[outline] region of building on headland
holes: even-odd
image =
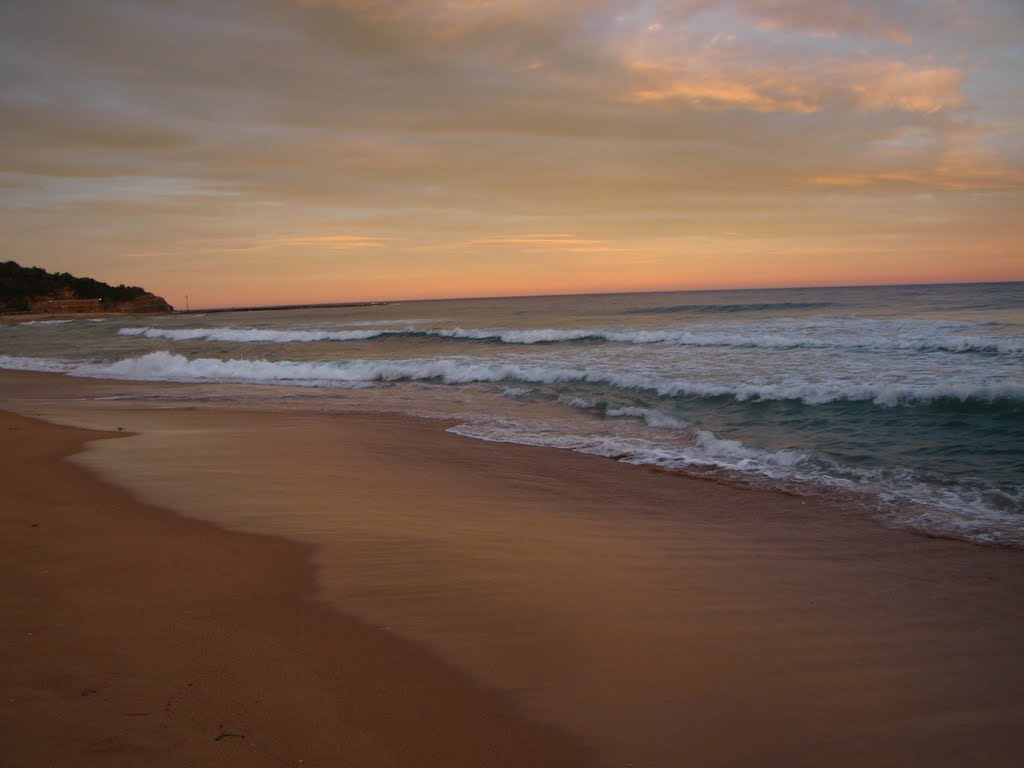
[[[120,313],[143,314],[150,313],[169,312],[174,310],[162,298],[146,293],[128,301],[109,303],[100,298],[82,299],[73,298],[43,299],[34,301],[30,306],[30,312],[40,314],[79,314]]]
[[[100,313],[104,312],[104,308],[102,299],[59,299],[47,301],[39,307],[42,311],[54,314],[79,313]]]

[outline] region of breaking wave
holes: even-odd
[[[590,434],[549,428],[545,425],[509,419],[489,419],[460,424],[447,431],[481,440],[560,448],[630,463],[716,477],[723,471],[741,482],[764,483],[802,494],[822,492],[865,496],[882,505],[872,509],[894,525],[988,543],[1024,544],[1018,513],[1024,500],[1021,488],[1003,490],[979,478],[953,487],[937,486],[912,470],[892,471],[843,466],[811,453],[788,449],[771,451],[750,446],[740,440],[723,439],[706,430],[692,430],[687,439],[670,444],[638,437],[609,434]]]
[[[738,401],[791,400],[813,406],[842,401],[863,401],[886,407],[938,404],[969,404],[1019,411],[1024,405],[1024,383],[977,387],[953,382],[939,385],[873,384],[840,380],[770,384],[743,383],[731,385],[612,372],[577,367],[541,366],[472,362],[456,358],[325,361],[306,362],[205,358],[190,359],[182,355],[159,351],[110,363],[77,365],[72,375],[143,380],[214,381],[293,384],[315,386],[409,381],[466,384],[478,383],[539,384],[579,383],[610,386],[619,390],[651,392],[663,397],[731,398]]]
[[[137,327],[120,329],[119,335],[178,341],[208,341],[225,343],[301,343],[362,341],[385,337],[430,337],[460,341],[488,342],[515,345],[552,344],[578,342],[605,342],[629,344],[662,344],[670,346],[758,348],[775,349],[833,349],[970,353],[1017,355],[1024,353],[1024,341],[951,334],[941,336],[821,338],[795,333],[736,333],[659,330],[547,329],[469,329],[373,328],[340,331],[316,330],[271,330],[235,327],[176,329]]]
[[[57,320],[44,320],[26,321],[14,324],[19,327],[34,326],[47,326],[67,324],[73,322],[73,319],[61,319]]]
[[[570,449],[625,461],[716,477],[716,473],[741,473],[742,481],[790,489],[802,485],[877,499],[879,508],[896,522],[929,531],[940,531],[980,541],[1024,542],[1021,516],[1024,491],[1015,477],[995,476],[982,469],[956,474],[922,460],[918,463],[858,464],[854,452],[833,452],[828,443],[840,435],[844,444],[852,439],[844,424],[884,425],[882,440],[899,440],[919,423],[951,430],[947,439],[958,452],[961,441],[973,451],[993,450],[993,456],[1016,455],[1024,406],[1024,381],[998,385],[968,384],[957,380],[894,384],[835,378],[813,381],[793,379],[769,384],[738,380],[716,383],[693,377],[660,377],[622,369],[618,372],[589,365],[524,365],[456,357],[390,360],[284,361],[198,357],[158,351],[113,361],[77,361],[0,355],[0,368],[129,380],[257,384],[349,389],[398,382],[456,385],[490,384],[505,397],[548,403],[556,401],[585,415],[559,408],[552,419],[515,421],[482,414],[452,430],[476,438]],[[780,416],[833,425],[805,441],[764,439],[760,433],[704,418],[709,413],[736,413],[763,425]],[[998,423],[1005,438],[967,443],[969,430]],[[783,406],[736,405],[788,401]]]
[[[4,355],[0,355],[0,369],[36,372],[46,372],[71,373],[77,366],[69,361]]]
[[[673,430],[683,430],[689,427],[688,423],[656,409],[639,406],[627,406],[602,400],[572,395],[561,395],[556,399],[561,403],[570,407],[591,412],[609,418],[630,418],[642,421],[650,427]]]
[[[679,469],[700,465],[738,471],[756,470],[768,475],[783,476],[776,470],[787,470],[805,463],[809,458],[808,454],[791,450],[770,451],[754,448],[736,440],[724,440],[705,430],[694,430],[690,442],[674,444],[670,449],[663,444],[636,437],[584,434],[547,429],[543,425],[509,420],[483,420],[458,425],[447,429],[452,433],[493,442],[507,442],[567,449],[632,463]]]
[[[335,341],[355,341],[368,339],[380,336],[398,334],[404,332],[378,329],[341,331],[297,330],[280,331],[231,327],[215,328],[169,329],[145,327],[119,329],[119,335],[178,341],[189,341],[198,340],[237,343],[285,343]]]

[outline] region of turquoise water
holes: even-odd
[[[222,386],[226,398],[243,393],[240,385],[273,385],[244,395],[272,402],[302,386],[307,407],[317,408],[317,398],[345,393],[346,402],[458,418],[454,431],[477,438],[561,447],[756,486],[782,487],[799,493],[825,494],[896,524],[982,541],[1024,544],[1024,283],[1000,284],[693,292],[410,302],[379,306],[21,324],[0,328],[0,367],[61,371],[71,375],[153,381],[201,381]]]

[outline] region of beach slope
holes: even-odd
[[[310,599],[316,586],[306,547],[279,539],[226,531],[143,505],[62,459],[80,450],[85,441],[112,437],[0,412],[0,480],[5,494],[0,510],[0,687],[0,752],[5,766],[351,765],[356,766],[571,766],[583,763],[581,753],[556,731],[523,720],[507,698],[479,688],[417,646],[343,616]]]

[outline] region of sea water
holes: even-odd
[[[318,411],[340,407],[394,410],[449,419],[452,432],[480,439],[556,447],[747,485],[829,497],[864,514],[924,532],[1024,546],[1024,283],[991,284],[717,291],[402,302],[371,306],[96,319],[65,319],[0,326],[0,367],[137,381],[204,382],[205,399]]]

